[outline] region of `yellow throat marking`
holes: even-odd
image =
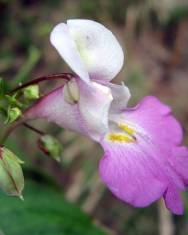
[[[135,130],[124,124],[120,123],[119,125],[118,123],[118,127],[122,130],[123,130],[124,133],[112,133],[108,134],[107,138],[109,138],[107,139],[113,142],[128,143],[135,142],[136,140],[136,139],[133,134],[135,133]]]
[[[135,132],[135,130],[131,128],[127,125],[120,123],[119,122],[118,127],[128,134],[132,136]]]

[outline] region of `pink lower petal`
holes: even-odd
[[[157,171],[155,167],[154,161],[150,162],[146,159],[151,156],[146,156],[136,151],[132,150],[123,149],[119,148],[119,152],[117,149],[113,151],[108,149],[106,149],[107,153],[103,158],[100,163],[100,174],[103,180],[114,194],[119,198],[124,201],[129,203],[137,207],[143,207],[147,206],[156,200],[160,198],[165,191],[168,182],[164,182],[159,178],[157,176]]]
[[[180,194],[180,193],[175,187],[171,186],[169,186],[165,194],[164,195],[165,203],[167,208],[173,212],[175,214],[182,215],[184,210],[182,200]]]
[[[164,195],[168,208],[174,213],[180,214],[182,211],[182,202],[179,196],[179,192],[184,190],[188,180],[188,170],[186,170],[188,163],[188,148],[180,146],[182,139],[182,130],[177,120],[173,117],[169,108],[154,97],[146,97],[134,108],[125,110],[123,114],[124,118],[120,117],[118,119],[131,126],[135,129],[136,142],[126,143],[111,142],[105,138],[102,141],[102,145],[105,151],[105,155],[100,163],[100,174],[103,180],[115,195],[122,200],[138,207],[143,207],[150,204]]]

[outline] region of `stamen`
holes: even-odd
[[[131,128],[127,125],[121,123],[117,125],[119,126],[118,127],[128,134],[132,136],[135,132],[135,130]]]
[[[123,142],[128,143],[135,142],[135,138],[134,137],[119,133],[118,134],[116,133],[113,133],[109,134],[107,138],[109,138],[107,139],[113,142]]]
[[[135,142],[137,140],[134,134],[135,134],[136,131],[134,129],[123,123],[119,123],[118,126],[119,129],[121,129],[121,133],[120,131],[116,133],[115,132],[113,133],[109,133],[107,137],[107,139],[113,142],[128,143]]]

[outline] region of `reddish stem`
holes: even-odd
[[[62,73],[58,74],[54,74],[40,77],[30,81],[24,84],[17,87],[10,92],[8,93],[11,94],[28,86],[40,83],[41,82],[49,80],[53,80],[51,79],[56,80],[61,79],[69,81],[67,80],[70,80],[73,76],[74,78],[74,75],[70,73]]]
[[[46,134],[42,131],[26,123],[24,119],[21,119],[11,125],[6,131],[3,136],[0,142],[0,149],[2,145],[3,146],[4,143],[9,136],[18,126],[22,125],[26,127],[31,130],[40,135],[42,135]]]
[[[61,73],[59,74],[54,74],[40,77],[30,81],[24,84],[17,87],[11,91],[9,92],[9,96],[10,95],[15,92],[31,85],[37,84],[44,81],[51,80],[53,79],[54,80],[62,79],[68,81],[72,78],[74,77],[74,75],[69,73]],[[0,140],[0,147],[1,147],[7,138],[13,131],[15,129],[21,124],[41,135],[45,134],[41,131],[33,127],[26,123],[24,118],[21,118],[16,122],[11,125],[6,131],[3,136]]]
[[[24,126],[36,133],[40,135],[42,135],[46,134],[42,131],[24,122],[23,125]]]

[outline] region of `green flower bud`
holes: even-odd
[[[17,96],[16,92],[13,96],[7,95],[5,95],[5,97],[7,101],[10,106],[14,106],[20,108],[24,107],[23,106],[23,104],[19,101],[16,99],[16,94]]]
[[[37,85],[33,85],[29,86],[23,89],[23,94],[26,99],[30,100],[34,100],[39,98],[40,97],[39,92],[39,86]]]
[[[76,104],[79,100],[80,95],[79,90],[77,83],[75,79],[71,79],[71,80],[67,82],[64,86],[64,97],[65,101],[69,103],[70,104]]]
[[[40,149],[46,154],[50,156],[57,161],[60,162],[61,157],[63,149],[62,148],[62,144],[54,137],[50,135],[44,135],[42,136],[41,136],[38,142],[39,146]]]
[[[0,147],[0,188],[7,194],[13,196],[17,196],[23,199],[22,195],[22,191],[24,187],[24,179],[22,169],[20,165],[21,164],[23,163],[16,155],[6,148],[4,147]]]
[[[21,110],[17,107],[11,107],[9,108],[8,109],[7,114],[7,118],[5,122],[6,124],[11,123],[17,120],[22,114]]]

